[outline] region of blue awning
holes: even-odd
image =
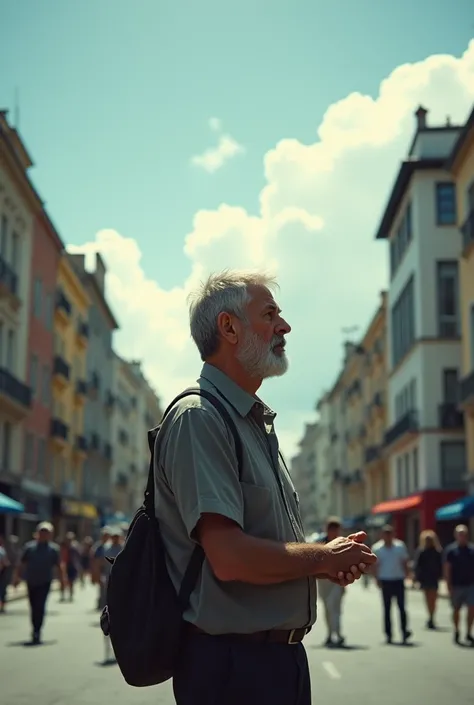
[[[465,518],[474,517],[474,495],[465,497],[442,507],[437,510],[435,516],[438,521],[450,521]]]
[[[15,513],[19,514],[24,512],[24,507],[22,504],[2,493],[0,493],[0,513]]]

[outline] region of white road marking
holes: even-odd
[[[326,661],[321,663],[324,669],[330,678],[335,679],[341,679],[341,675],[336,666],[331,662]]]

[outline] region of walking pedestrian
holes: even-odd
[[[452,604],[453,612],[454,640],[456,644],[460,644],[460,633],[459,629],[460,613],[463,606],[467,607],[466,641],[474,647],[474,637],[472,633],[474,621],[474,544],[469,543],[469,534],[467,526],[461,524],[455,528],[455,542],[446,548],[444,559],[445,577]]]
[[[341,614],[342,600],[345,588],[339,584],[326,580],[318,580],[318,596],[322,599],[325,610],[325,618],[328,635],[324,646],[331,647],[335,646],[340,647],[344,646],[345,640],[341,633]],[[337,538],[341,535],[342,525],[341,520],[336,517],[331,517],[326,524],[326,533],[319,539],[323,543],[327,543]]]
[[[415,579],[424,593],[428,616],[427,628],[432,630],[436,629],[435,618],[436,607],[438,595],[439,583],[443,573],[442,564],[442,549],[438,538],[435,532],[430,530],[421,531],[419,546],[414,559],[414,571]]]
[[[27,587],[30,606],[32,629],[32,644],[41,644],[41,632],[44,620],[46,604],[53,578],[59,576],[60,555],[59,546],[51,541],[53,530],[52,524],[48,522],[42,522],[37,527],[34,540],[26,544],[15,577],[15,584],[18,585],[23,574]]]
[[[408,566],[409,558],[406,546],[403,542],[395,537],[393,527],[389,525],[385,525],[382,530],[382,539],[373,546],[372,550],[378,560],[376,568],[377,583],[381,591],[383,604],[384,620],[384,626],[387,644],[392,644],[392,629],[391,608],[393,599],[396,600],[399,612],[403,644],[407,642],[413,634],[408,627],[408,620],[406,608],[405,589],[405,580],[408,576]]]
[[[96,609],[97,611],[102,610],[105,603],[105,593],[102,579],[104,567],[104,555],[105,547],[110,543],[110,527],[106,525],[102,528],[100,540],[95,543],[92,548],[91,577],[92,583],[98,586],[98,591]]]
[[[171,579],[178,590],[196,541],[203,547],[205,558],[199,580],[186,611],[181,655],[174,673],[173,684],[177,705],[257,703],[311,705],[309,668],[302,641],[316,620],[316,578],[326,577],[343,585],[353,582],[377,558],[363,542],[367,536],[362,533],[321,544],[306,543],[300,516],[298,496],[280,452],[274,424],[276,414],[256,395],[263,379],[282,375],[288,367],[285,347],[290,328],[272,294],[277,283],[269,276],[231,271],[212,276],[190,298],[190,330],[204,364],[197,384],[201,389],[216,396],[227,411],[242,441],[242,462],[238,464],[234,439],[226,420],[206,398],[191,395],[177,402],[164,420],[154,458],[157,515],[161,528]]]
[[[67,588],[69,595],[69,601],[72,602],[74,597],[74,589],[75,583],[80,573],[81,567],[81,557],[79,545],[74,532],[68,532],[60,547],[61,576],[62,574],[60,602],[64,602],[66,599],[65,593]]]

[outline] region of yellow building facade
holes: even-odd
[[[450,167],[456,181],[458,224],[462,234],[462,254],[460,262],[460,301],[462,340],[462,367],[460,389],[460,404],[465,414],[465,430],[466,434],[468,487],[471,494],[474,494],[474,108],[454,148],[450,161]]]
[[[61,258],[58,270],[57,293],[54,322],[55,329],[53,375],[53,416],[51,424],[51,464],[54,493],[62,498],[62,505],[54,519],[58,530],[78,530],[82,520],[94,520],[96,516],[95,508],[80,502],[83,482],[82,473],[84,459],[87,457],[87,442],[83,432],[84,410],[87,392],[86,357],[88,342],[88,311],[90,303],[86,292],[67,257]]]

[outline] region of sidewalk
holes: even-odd
[[[16,589],[10,585],[7,590],[7,604],[15,601],[21,599],[25,599],[27,596],[27,592],[26,583],[21,582]],[[53,581],[51,589],[53,591],[59,591],[59,581]]]

